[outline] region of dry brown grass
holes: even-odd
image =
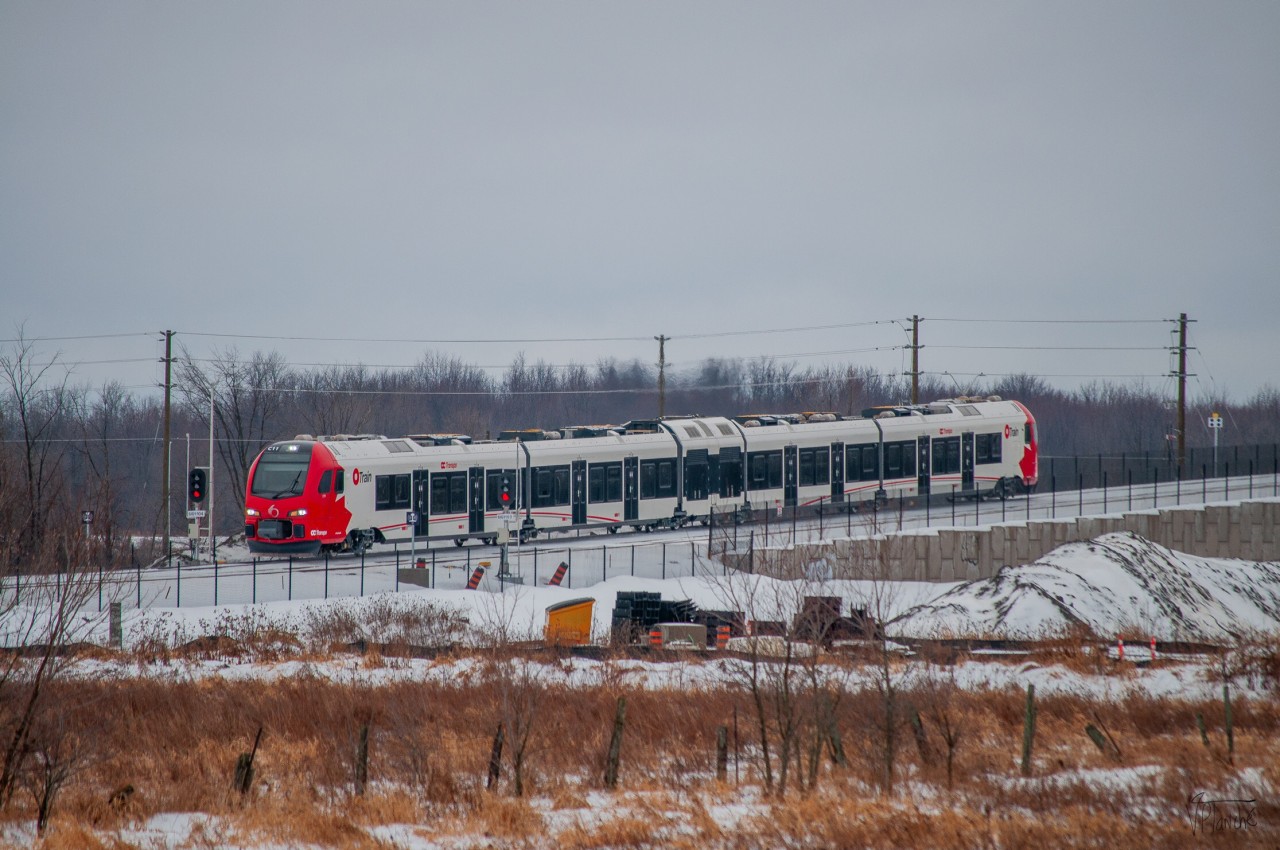
[[[527,756],[525,798],[514,797],[508,764],[496,790],[485,791],[486,767],[503,693],[485,672],[446,682],[400,682],[373,687],[304,673],[276,680],[189,679],[181,675],[58,682],[92,711],[75,715],[92,731],[96,755],[61,798],[44,848],[123,848],[118,836],[158,813],[201,812],[216,818],[188,845],[376,847],[372,827],[398,823],[422,836],[470,836],[514,846],[759,848],[772,847],[1100,847],[1197,846],[1184,808],[1191,793],[1248,791],[1260,797],[1257,829],[1214,836],[1214,846],[1239,846],[1280,836],[1280,815],[1266,795],[1280,784],[1280,703],[1272,697],[1235,695],[1235,753],[1227,757],[1221,700],[1193,701],[1131,694],[1109,702],[1067,693],[1040,696],[1033,778],[1022,779],[1018,767],[1025,695],[1014,690],[969,691],[945,687],[928,691],[920,676],[901,695],[896,794],[884,798],[876,790],[883,703],[871,688],[844,694],[836,716],[850,762],[838,767],[824,754],[816,788],[793,781],[783,798],[764,796],[749,699],[734,687],[649,691],[627,688],[619,676],[592,687],[545,686]],[[603,809],[597,802],[617,696],[629,697],[619,793]],[[736,708],[739,722],[739,787],[731,758],[727,784],[714,781],[715,728],[731,724]],[[258,726],[264,727],[251,794],[242,799],[230,787],[236,756],[250,748]],[[948,792],[936,711],[943,710],[961,732]],[[369,724],[369,784],[363,796],[354,787],[356,742],[362,724]],[[1100,753],[1083,732],[1089,723],[1106,727],[1121,754]],[[0,824],[29,821],[31,800],[19,794],[0,815]],[[711,810],[721,806],[749,812],[737,827],[725,829]],[[908,709],[920,710],[927,743],[922,753],[906,721]],[[396,666],[401,659],[370,652],[360,664]],[[1198,712],[1208,724],[1211,747],[1204,747],[1195,724]],[[1075,665],[1065,645],[1043,653]],[[128,785],[133,792],[111,802]]]

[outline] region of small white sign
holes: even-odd
[[[1224,421],[1220,414],[1215,412],[1210,415],[1208,419],[1208,427],[1216,429],[1222,428],[1224,425]]]
[[[202,509],[195,509],[186,511],[186,517],[189,519],[195,519],[204,518],[206,515],[206,511]]]

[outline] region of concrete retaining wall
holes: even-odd
[[[972,528],[931,529],[893,534],[881,538],[834,541],[818,550],[811,546],[805,548],[805,556],[815,558],[831,554],[837,576],[843,574],[842,564],[862,564],[866,573],[889,579],[950,582],[992,577],[1002,566],[1028,564],[1068,542],[1086,541],[1107,533],[1128,531],[1174,550],[1197,556],[1235,558],[1257,561],[1280,561],[1280,499],[1191,507],[1186,506],[1102,516],[1027,521]],[[761,551],[724,557],[729,566],[741,569],[757,568],[764,569],[770,554]]]

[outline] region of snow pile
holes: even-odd
[[[1179,553],[1128,532],[1105,535],[1091,541],[1064,545],[1029,565],[1003,568],[993,578],[968,582],[906,613],[891,623],[891,633],[919,637],[956,636],[1003,638],[1035,638],[1082,624],[1102,636],[1127,635],[1133,638],[1215,642],[1259,632],[1280,632],[1280,563],[1197,557]]]

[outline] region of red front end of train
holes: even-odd
[[[246,538],[250,551],[257,554],[292,554],[315,555],[325,548],[336,548],[346,542],[351,516],[345,500],[345,472],[324,443],[307,440],[295,440],[272,444],[261,453],[251,468],[246,496]]]

